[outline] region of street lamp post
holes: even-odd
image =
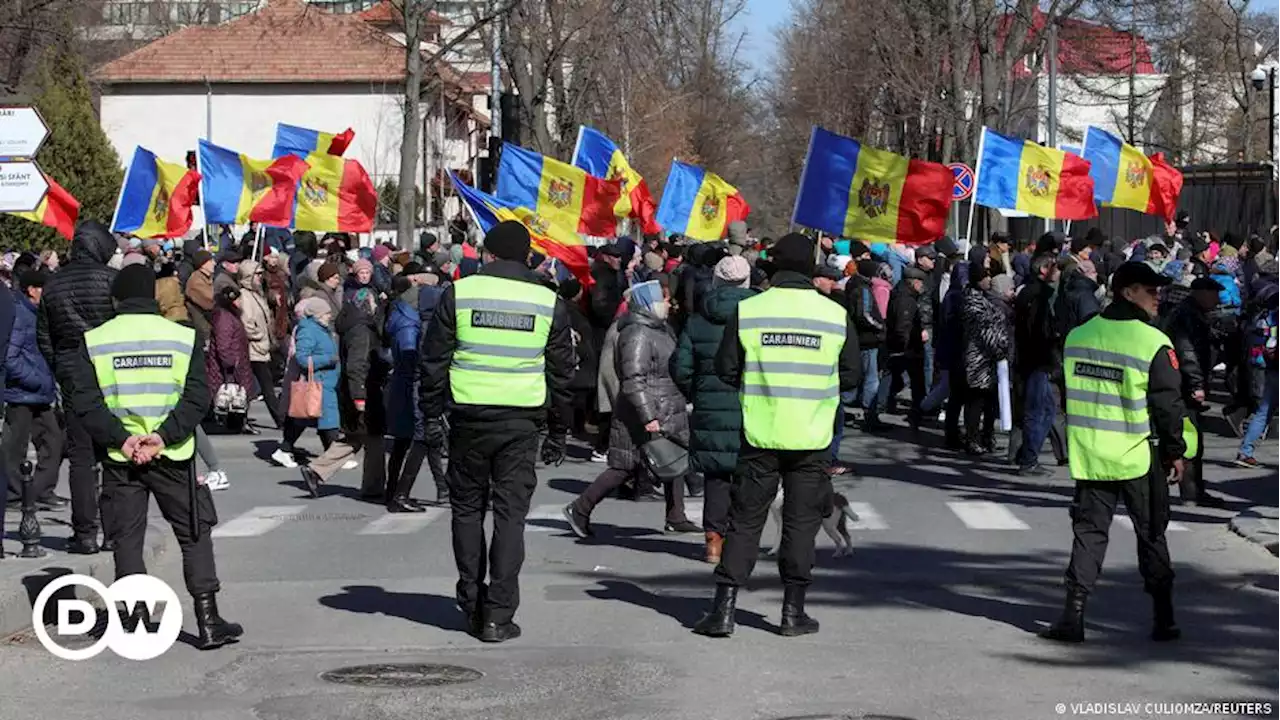
[[[1261,66],[1257,66],[1250,76],[1251,83],[1256,91],[1261,92],[1265,86],[1268,90],[1268,106],[1267,110],[1268,122],[1268,135],[1269,159],[1274,166],[1276,159],[1276,152],[1275,148],[1276,138],[1276,110],[1275,101],[1277,68],[1273,67],[1265,69]]]

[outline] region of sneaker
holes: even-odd
[[[211,471],[206,475],[205,482],[206,487],[212,491],[229,489],[230,485],[229,480],[225,472],[218,470]]]
[[[664,524],[663,532],[667,534],[703,533],[703,529],[698,525],[686,519],[675,523],[668,522]]]
[[[1236,466],[1244,468],[1257,468],[1262,465],[1254,458],[1250,456],[1238,455],[1234,462]]]
[[[299,467],[292,453],[288,452],[283,449],[276,449],[269,458],[281,467],[293,469]]]
[[[603,453],[598,451],[593,451],[591,456],[590,461],[594,463],[602,463],[607,462],[608,457],[607,453]]]
[[[1052,471],[1037,463],[1031,465],[1018,467],[1017,475],[1027,477],[1045,477],[1053,474]]]
[[[342,470],[352,470],[356,469],[360,467],[360,463],[355,460],[347,460],[341,467]]]
[[[563,514],[572,531],[580,538],[584,539],[592,536],[593,533],[590,527],[590,517],[579,510],[574,503],[570,503],[563,508]]]

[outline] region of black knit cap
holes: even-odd
[[[156,279],[154,272],[150,267],[144,264],[137,264],[124,267],[117,274],[111,286],[111,292],[112,298],[117,300],[140,299],[154,299]]]
[[[781,238],[769,252],[769,257],[774,262],[775,271],[785,270],[799,273],[808,276],[812,276],[814,269],[814,244],[813,240],[799,233],[789,233]]]
[[[487,233],[484,239],[484,249],[491,254],[500,259],[511,260],[524,263],[529,254],[530,246],[530,238],[527,228],[517,221],[508,220],[497,224]]]

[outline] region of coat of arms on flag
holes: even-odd
[[[1139,162],[1129,162],[1126,168],[1125,181],[1130,187],[1137,188],[1143,186],[1146,181],[1147,172],[1145,167]]]
[[[887,212],[890,193],[890,185],[886,182],[882,182],[877,178],[865,178],[858,194],[858,205],[870,218],[874,218]]]
[[[1047,168],[1038,165],[1028,167],[1025,180],[1025,186],[1030,193],[1035,196],[1044,196],[1048,194],[1050,189],[1050,174]]]
[[[314,206],[320,206],[327,203],[329,190],[327,183],[323,179],[315,178],[308,178],[304,181],[303,194],[307,203]]]
[[[720,200],[713,194],[708,194],[705,198],[700,209],[701,214],[707,221],[711,221],[718,215],[720,206]]]
[[[562,180],[557,179],[551,181],[548,186],[548,198],[553,205],[560,208],[566,208],[572,203],[573,187],[572,183]]]

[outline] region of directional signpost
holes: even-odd
[[[49,134],[48,127],[34,107],[0,107],[0,212],[33,212],[44,199],[49,187],[44,174],[33,159]]]

